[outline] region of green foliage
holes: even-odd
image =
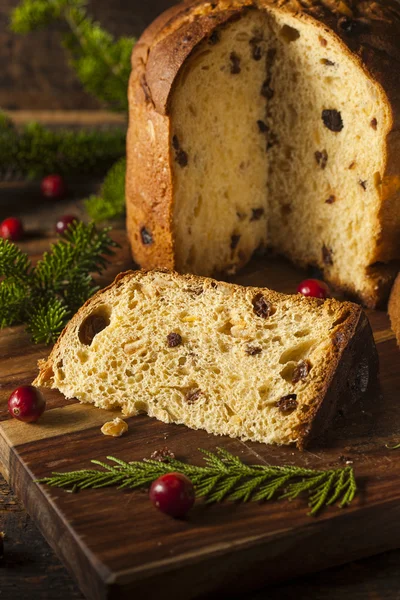
[[[128,463],[113,457],[106,457],[114,464],[110,465],[96,460],[91,461],[94,465],[99,465],[102,469],[82,470],[56,474],[38,481],[54,487],[64,488],[74,491],[111,486],[117,486],[121,489],[128,488],[133,489],[148,486],[161,475],[171,472],[180,472],[189,477],[195,487],[197,496],[206,498],[208,503],[227,501],[265,501],[277,498],[294,499],[305,493],[309,497],[310,515],[315,515],[324,507],[338,503],[342,507],[349,505],[355,497],[357,490],[353,469],[348,467],[324,471],[314,470],[291,466],[282,466],[246,465],[239,458],[219,447],[216,454],[202,450],[206,466],[190,465],[175,459],[166,459],[166,463],[153,460],[136,461]]]
[[[125,133],[119,129],[107,131],[70,131],[66,130],[58,131],[52,131],[35,122],[26,126],[19,132],[8,118],[0,112],[0,178],[15,175],[33,178],[56,172],[63,175],[103,174],[114,162],[125,154]]]
[[[94,284],[91,273],[101,274],[108,264],[107,257],[112,255],[117,244],[109,237],[109,228],[98,231],[93,223],[86,225],[81,222],[71,224],[63,239],[51,246],[50,252],[44,254],[42,258],[33,269],[28,257],[12,242],[0,238],[0,278],[4,278],[0,284],[0,328],[25,322],[34,342],[50,343],[55,341],[70,318],[76,311],[99,288]]]
[[[125,187],[126,159],[122,158],[110,169],[103,183],[99,196],[94,195],[90,196],[85,202],[85,207],[91,219],[97,222],[118,217],[123,215],[125,210]]]
[[[130,72],[130,58],[135,39],[130,37],[121,37],[116,39],[88,16],[86,10],[87,0],[23,0],[21,4],[13,11],[11,19],[11,29],[17,33],[27,33],[47,26],[54,22],[61,22],[68,26],[69,32],[63,36],[63,44],[70,54],[70,61],[85,89],[113,110],[126,112],[128,107],[127,98],[128,83]]]

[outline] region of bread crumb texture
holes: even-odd
[[[388,262],[398,257],[394,248],[383,251],[383,241],[391,245],[394,222],[399,223],[399,211],[385,212],[381,206],[389,192],[389,205],[399,193],[400,185],[389,188],[385,174],[388,160],[387,137],[393,122],[389,100],[380,84],[367,73],[356,53],[352,53],[333,30],[305,13],[279,9],[267,1],[262,9],[239,10],[240,3],[203,3],[187,9],[188,17],[177,16],[194,35],[201,10],[210,19],[232,5],[236,17],[212,29],[182,61],[182,65],[173,80],[168,98],[167,115],[170,135],[169,150],[149,139],[159,166],[163,163],[159,153],[169,153],[168,165],[171,169],[171,199],[158,189],[146,208],[140,182],[133,172],[128,179],[128,215],[139,207],[144,225],[153,211],[171,201],[175,267],[178,271],[211,276],[220,273],[233,273],[248,262],[255,250],[269,246],[301,265],[313,264],[323,269],[326,278],[338,286],[356,293],[367,303],[373,304],[380,292],[370,267],[382,260]],[[136,97],[131,95],[131,134],[128,141],[128,152],[135,167],[151,178],[153,163],[146,158],[135,130],[135,119],[142,118]],[[352,11],[345,2],[335,2],[335,21],[340,32],[350,40],[359,39],[370,24],[367,18],[351,20]],[[158,36],[171,56],[191,40],[189,32],[180,39],[172,18]],[[158,247],[161,235],[154,237],[150,260],[133,236],[133,250],[142,266],[170,266]],[[400,167],[397,157],[397,175]]]
[[[286,444],[301,441],[312,422],[337,372],[341,374],[350,394],[364,392],[369,379],[368,362],[360,354],[352,365],[342,359],[356,332],[362,311],[355,305],[332,300],[322,301],[301,296],[287,296],[261,288],[246,288],[199,277],[156,271],[152,272],[131,272],[119,277],[112,286],[94,296],[72,319],[46,362],[40,363],[41,371],[34,384],[57,388],[67,397],[108,409],[120,407],[126,416],[143,412],[166,423],[184,424],[195,429],[201,428],[213,433],[268,443]],[[117,420],[103,427],[103,433],[119,434],[121,421]],[[368,353],[373,342],[371,335],[362,351]]]

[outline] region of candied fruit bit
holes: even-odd
[[[111,421],[107,422],[102,426],[101,431],[104,435],[115,437],[120,437],[128,431],[128,425],[125,421],[118,417]]]

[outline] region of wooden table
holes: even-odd
[[[5,556],[0,565],[0,600],[50,600],[63,599],[68,600],[83,599],[82,594],[47,544],[4,480],[0,476],[0,530],[5,532]],[[251,596],[252,600],[260,600],[266,598],[270,600],[300,598],[328,600],[348,598],[355,600],[400,600],[400,550],[326,571],[264,590]],[[0,220],[13,214],[22,217],[28,230],[39,236],[48,235],[54,225],[55,217],[67,213],[83,214],[80,198],[93,190],[93,186],[79,185],[75,188],[75,193],[62,202],[41,201],[36,184],[11,186],[0,186]]]

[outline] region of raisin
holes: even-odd
[[[282,215],[286,216],[292,213],[292,206],[290,203],[286,203],[281,206],[281,211]]]
[[[254,313],[261,318],[267,318],[271,316],[275,312],[271,303],[265,299],[262,293],[257,293],[254,297],[252,301]]]
[[[177,136],[175,134],[172,139],[172,145],[175,151],[175,159],[178,164],[182,167],[186,167],[188,163],[188,156],[186,152],[181,148],[180,143]]]
[[[267,151],[279,143],[279,139],[277,134],[275,132],[271,131],[268,138],[267,145]]]
[[[326,47],[327,45],[327,40],[321,36],[319,36],[319,39],[321,46]]]
[[[248,345],[245,351],[247,355],[252,356],[258,355],[262,353],[262,349],[259,347]]]
[[[297,395],[295,394],[291,394],[284,396],[278,401],[277,400],[276,406],[280,411],[284,413],[288,413],[292,412],[297,409],[298,405],[297,399]]]
[[[330,195],[332,196],[329,196],[329,198],[325,200],[325,203],[329,204],[333,204],[334,203],[336,199],[334,195]]]
[[[153,237],[151,233],[146,227],[142,227],[140,231],[141,239],[143,244],[145,245],[149,245],[153,244]]]
[[[210,45],[214,45],[218,43],[220,40],[220,36],[218,31],[216,30],[214,30],[209,37],[208,41]]]
[[[335,62],[332,61],[328,59],[321,59],[322,63],[326,66],[335,66]]]
[[[354,169],[354,168],[356,164],[356,162],[354,161],[349,165],[348,169],[350,170]]]
[[[263,40],[261,36],[257,36],[252,38],[249,42],[249,43],[251,47],[251,55],[254,60],[257,61],[261,60],[261,59],[263,55],[263,50],[260,44]]]
[[[359,180],[359,182],[360,186],[364,189],[365,192],[367,189],[367,181],[365,180]]]
[[[263,208],[255,208],[257,209],[252,209],[252,215],[250,221],[256,221],[260,220],[264,213],[265,212]]]
[[[311,365],[309,361],[307,360],[303,360],[298,363],[294,370],[292,378],[292,383],[295,384],[302,380],[304,380],[308,375],[311,369]]]
[[[177,347],[182,344],[182,338],[180,334],[172,332],[167,335],[167,341],[168,347],[172,348]]]
[[[189,405],[193,405],[200,397],[202,395],[202,391],[198,388],[190,391],[186,394],[186,401]]]
[[[325,169],[328,161],[328,155],[326,150],[324,149],[325,150],[315,152],[315,158],[317,163],[319,167],[323,170]]]
[[[241,236],[242,235],[234,234],[231,237],[231,242],[230,246],[232,250],[235,250],[240,240]]]
[[[262,120],[258,120],[257,123],[260,133],[266,133],[268,130],[269,129],[267,124],[263,121]]]
[[[334,132],[340,132],[344,127],[342,118],[340,112],[334,109],[327,109],[322,111],[322,119],[325,126],[330,130]]]
[[[269,76],[264,82],[261,89],[261,95],[267,99],[268,100],[272,99],[274,95],[274,91],[270,86],[271,82],[271,78]]]
[[[375,130],[377,130],[377,125],[378,123],[376,118],[373,118],[370,123],[370,126]]]
[[[230,69],[231,74],[240,74],[241,70],[241,69],[240,65],[241,61],[240,57],[234,52],[231,52],[230,57],[231,64]]]
[[[175,459],[175,454],[166,446],[159,450],[155,450],[151,455],[150,458],[153,460],[161,462],[168,462],[168,459]]]
[[[325,265],[333,266],[332,250],[325,245],[323,245],[322,250],[322,259]]]

